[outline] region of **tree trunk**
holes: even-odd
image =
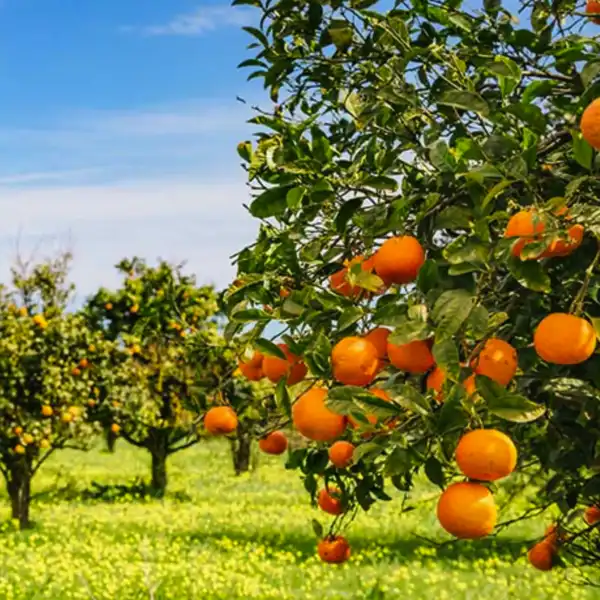
[[[115,447],[118,436],[112,431],[110,427],[106,429],[106,448],[109,453],[115,453]]]
[[[18,521],[20,529],[25,529],[31,526],[29,515],[30,511],[31,479],[30,465],[24,461],[12,465],[8,473],[7,489],[11,502],[11,509],[12,519]]]
[[[165,496],[167,485],[167,459],[168,453],[165,438],[164,443],[162,439],[150,448],[151,456],[151,467],[152,471],[151,488],[153,496],[160,498]]]
[[[234,470],[236,475],[250,471],[251,455],[251,439],[250,434],[242,430],[238,430],[238,434],[234,440],[231,440],[231,447]]]

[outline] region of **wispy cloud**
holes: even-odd
[[[170,21],[164,24],[135,26],[127,26],[120,28],[125,32],[133,32],[148,36],[198,36],[224,26],[233,26],[237,27],[249,25],[254,21],[254,15],[251,9],[239,7],[216,5],[212,6],[200,7],[191,12],[177,15]]]

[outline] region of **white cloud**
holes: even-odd
[[[239,27],[252,24],[254,17],[253,10],[240,7],[214,5],[216,6],[200,7],[189,13],[177,15],[170,21],[164,24],[143,26],[126,26],[121,29],[126,32],[138,32],[147,36],[198,36],[223,26],[234,26]]]
[[[231,281],[235,272],[229,257],[256,238],[257,224],[241,206],[249,196],[242,179],[231,183],[199,183],[194,181],[162,180],[91,186],[33,189],[0,189],[0,205],[4,216],[0,223],[0,281],[5,281],[14,258],[17,240],[25,257],[35,250],[39,259],[51,253],[58,247],[71,246],[75,255],[73,278],[78,287],[80,296],[89,294],[100,285],[115,286],[118,282],[114,266],[122,257],[136,255],[153,262],[159,257],[175,262],[187,261],[188,272],[195,273],[199,283],[213,283],[221,289]]]

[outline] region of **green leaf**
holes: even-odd
[[[394,332],[390,334],[388,341],[394,344],[400,345],[407,344],[414,341],[428,339],[432,334],[431,329],[426,322],[418,320],[411,320],[407,318],[402,321]]]
[[[394,476],[401,475],[409,471],[412,465],[411,456],[410,452],[406,449],[401,447],[395,447],[386,459],[385,466],[385,474],[392,477]]]
[[[286,203],[288,207],[292,210],[298,209],[301,205],[303,199],[307,191],[306,187],[302,186],[297,186],[299,187],[294,187],[289,190],[286,195]]]
[[[426,475],[430,482],[442,489],[444,488],[445,482],[443,467],[440,461],[435,458],[436,457],[430,456],[427,460],[424,467]]]
[[[489,106],[483,97],[474,92],[454,90],[449,90],[444,93],[436,103],[475,112],[485,116],[489,114]]]
[[[360,320],[364,315],[364,311],[360,307],[354,306],[345,310],[341,315],[338,321],[338,330],[341,332],[348,328]]]
[[[589,61],[582,70],[580,75],[583,85],[587,88],[594,80],[600,73],[600,61]]]
[[[432,349],[432,353],[435,360],[436,365],[441,368],[448,374],[458,374],[460,368],[459,363],[459,352],[456,345],[452,339],[446,339],[435,343]]]
[[[450,206],[441,211],[436,218],[435,225],[436,229],[468,229],[473,218],[473,215],[471,210],[465,207],[455,206]]]
[[[286,378],[282,377],[278,383],[275,390],[275,398],[278,405],[289,418],[292,414],[291,407],[291,401],[286,383]]]
[[[320,332],[310,352],[307,353],[307,357],[309,357],[311,361],[310,367],[314,374],[319,377],[327,377],[330,372],[330,358],[332,349],[330,340],[328,338],[323,332]]]
[[[361,182],[363,186],[369,187],[380,190],[396,191],[398,187],[398,181],[390,177],[384,176],[373,176],[367,178]]]
[[[353,37],[353,30],[351,25],[348,21],[333,19],[328,29],[328,33],[333,43],[338,50],[346,50],[351,44]]]
[[[436,341],[439,342],[456,334],[471,312],[474,302],[474,297],[468,291],[461,289],[444,291],[436,302],[432,312],[432,320],[437,323],[436,334]]]
[[[495,382],[485,376],[476,375],[476,386],[478,391],[486,402],[489,412],[501,418],[512,422],[523,423],[534,421],[544,415],[546,411],[545,406],[534,403],[523,396],[511,393]]]
[[[353,198],[342,205],[335,219],[335,227],[337,232],[342,233],[345,231],[347,223],[351,220],[354,215],[361,207],[363,202],[362,198]]]
[[[573,151],[576,161],[583,167],[589,170],[593,169],[592,168],[593,150],[589,143],[583,139],[581,132],[573,130],[571,132],[573,140]]]
[[[302,315],[305,309],[302,305],[295,302],[292,296],[285,299],[282,306],[282,311],[285,313],[296,317]]]
[[[435,287],[439,284],[439,269],[435,260],[427,259],[420,269],[417,278],[417,286],[419,290],[425,294]]]
[[[551,282],[549,277],[539,262],[531,260],[523,261],[516,258],[509,260],[508,264],[510,272],[521,285],[526,288],[534,291],[546,293],[550,292],[551,288]]]
[[[290,188],[286,185],[269,189],[258,196],[250,205],[250,213],[257,218],[269,218],[283,215],[287,207],[287,194]]]
[[[397,385],[395,384],[384,388],[391,396],[395,402],[407,410],[424,416],[431,413],[431,408],[430,404],[426,398],[418,392],[415,388],[408,384],[403,384]]]
[[[248,309],[244,310],[237,311],[231,315],[231,319],[235,321],[241,322],[260,321],[267,321],[271,320],[271,315],[265,311],[260,309]]]
[[[484,337],[488,330],[489,324],[489,312],[484,306],[480,305],[474,307],[467,321],[467,327],[472,336],[476,339]]]
[[[505,189],[513,183],[511,181],[504,179],[493,186],[484,198],[481,205],[482,209],[483,209],[493,200]]]
[[[255,347],[264,354],[276,357],[285,360],[286,356],[282,350],[275,344],[271,341],[264,338],[258,338],[254,343]]]

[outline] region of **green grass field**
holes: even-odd
[[[309,523],[314,516],[326,521],[310,504],[296,473],[284,471],[282,458],[261,457],[260,469],[236,479],[232,474],[228,449],[222,442],[205,443],[173,458],[170,464],[171,492],[165,501],[139,501],[127,496],[116,502],[82,499],[77,491],[89,488],[93,480],[103,484],[124,483],[148,473],[147,456],[121,442],[115,455],[63,451],[45,465],[34,485],[37,496],[33,509],[36,528],[23,534],[6,527],[0,535],[0,598],[4,600],[71,599],[121,600],[252,599],[453,599],[589,599],[598,597],[594,591],[570,584],[563,569],[548,574],[537,572],[528,565],[524,556],[529,540],[543,533],[544,521],[522,523],[495,539],[434,547],[416,536],[443,541],[449,539],[436,525],[433,500],[421,502],[418,509],[401,516],[398,502],[379,503],[370,513],[361,515],[348,534],[354,552],[350,561],[342,566],[322,565],[315,555],[315,539]],[[423,489],[424,500],[434,490]]]

